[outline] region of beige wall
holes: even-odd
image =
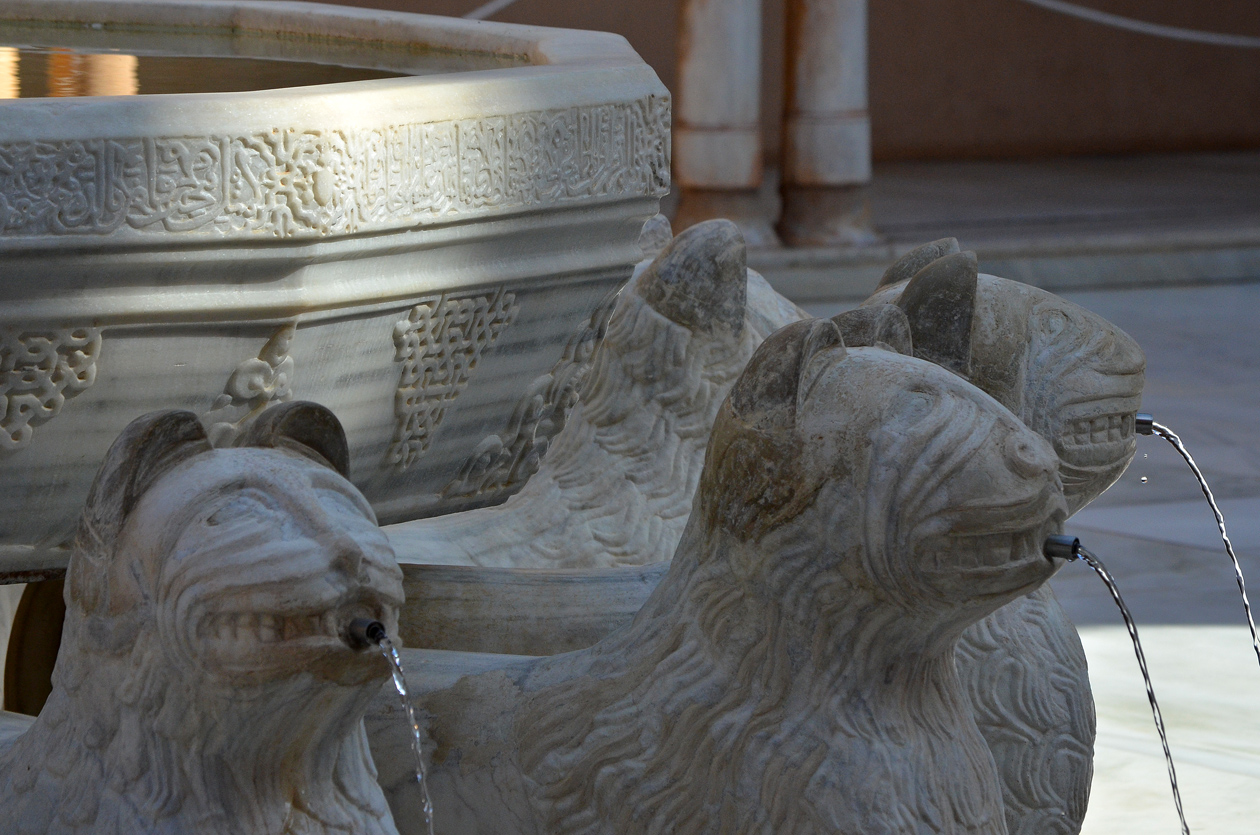
[[[1260,51],[1181,43],[1123,32],[1051,13],[1014,0],[870,0],[870,102],[875,159],[1030,156],[1050,154],[1238,148],[1260,148]],[[625,36],[671,88],[674,82],[678,0],[520,0],[493,19],[505,21],[615,31]],[[1093,8],[1165,24],[1260,37],[1260,0],[1074,0]],[[776,151],[781,98],[783,0],[764,0],[763,108],[768,151]],[[480,5],[483,0],[357,0],[352,4],[458,16]]]
[[[881,158],[1035,155],[1039,154],[1260,147],[1260,50],[1202,46],[1123,32],[1048,12],[1014,0],[871,0],[871,109],[876,155]],[[1075,0],[1093,8],[1165,24],[1212,31],[1260,36],[1260,3],[1255,0]]]

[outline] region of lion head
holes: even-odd
[[[1075,512],[1101,494],[1122,475],[1136,452],[1135,415],[1140,405],[1145,365],[1144,353],[1132,338],[1102,317],[1040,289],[998,277],[979,274],[974,252],[959,252],[955,239],[946,239],[915,249],[892,266],[862,310],[839,317],[862,323],[890,305],[904,314],[914,355],[935,362],[963,376],[1009,408],[1030,427],[1052,443],[1060,460],[1060,474],[1071,512]]]
[[[133,421],[113,444],[90,491],[66,579],[67,616],[50,699],[31,730],[0,763],[0,795],[33,820],[88,830],[109,820],[130,831],[203,831],[318,832],[346,829],[387,833],[394,828],[377,785],[362,727],[362,713],[389,670],[378,654],[357,652],[346,639],[353,618],[376,618],[394,635],[402,596],[400,570],[367,502],[349,482],[345,433],[329,411],[312,403],[288,403],[263,413],[233,449],[212,449],[201,424],[191,412],[157,412]],[[43,804],[48,786],[57,785],[61,803]]]
[[[960,608],[971,621],[1048,580],[1056,567],[1042,556],[1042,541],[1061,527],[1066,511],[1053,448],[992,397],[938,366],[882,347],[846,347],[836,324],[817,320],[788,325],[762,344],[729,397],[714,427],[699,499],[708,523],[746,541],[761,539],[811,511],[825,532],[815,560],[832,559],[845,579],[909,610]]]

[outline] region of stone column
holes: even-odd
[[[864,193],[871,176],[870,124],[867,109],[867,0],[788,0],[787,35],[787,102],[783,141],[783,212],[778,233],[790,245],[858,245],[875,241]]]
[[[757,192],[763,174],[760,116],[761,24],[760,0],[683,0],[679,38],[679,76],[675,100],[673,138],[673,167],[681,198],[673,229],[680,232],[697,221],[725,216],[737,223],[750,246],[762,246],[777,243],[771,224],[760,209]]]

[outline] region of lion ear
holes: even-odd
[[[691,226],[670,241],[645,270],[638,280],[637,291],[656,311],[689,329],[710,332],[719,327],[737,335],[742,331],[747,301],[747,263],[745,242],[737,226],[729,220],[714,219]]]
[[[279,448],[294,451],[329,467],[348,479],[350,478],[350,463],[347,439],[343,428],[336,416],[327,407],[308,401],[294,401],[276,405],[263,411],[237,440],[235,445],[239,447]]]
[[[974,252],[960,252],[936,260],[915,274],[896,303],[905,313],[910,326],[915,356],[935,363],[964,376],[970,374],[971,335],[978,285],[978,262]]]
[[[731,392],[729,399],[731,408],[746,424],[767,432],[782,431],[794,424],[797,407],[817,381],[822,372],[835,357],[834,350],[844,350],[844,342],[838,327],[830,320],[813,319],[791,323],[772,334],[758,347]]]
[[[108,554],[127,517],[147,490],[165,473],[184,461],[212,448],[203,425],[193,412],[179,410],[166,410],[147,413],[128,424],[110,447],[89,491],[80,524],[80,536],[93,554]]]
[[[909,279],[934,261],[960,251],[957,239],[952,237],[940,239],[918,247],[905,254],[891,265],[884,274],[876,288],[880,288]]]
[[[893,304],[879,304],[849,310],[832,318],[840,330],[845,345],[850,347],[865,346],[882,346],[904,355],[913,356],[913,343],[909,321],[902,309]]]
[[[810,327],[802,345],[800,367],[797,378],[795,411],[799,412],[802,405],[826,369],[837,359],[847,353],[841,331],[835,323],[828,319],[819,319],[809,323]]]

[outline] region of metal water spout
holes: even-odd
[[[344,638],[348,646],[355,651],[362,651],[372,647],[379,647],[383,640],[387,639],[387,632],[383,624],[378,621],[367,618],[356,618],[350,622],[346,628]]]

